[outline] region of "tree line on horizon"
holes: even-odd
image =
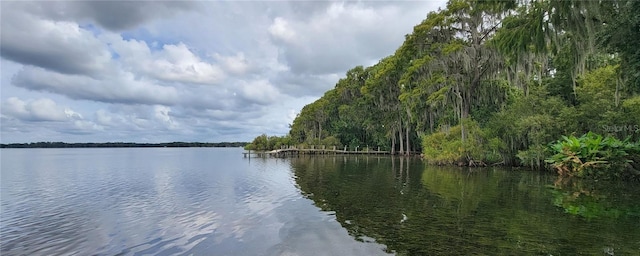
[[[554,155],[577,155],[582,164],[611,168],[610,150],[622,150],[615,161],[621,161],[619,166],[639,177],[640,131],[640,53],[640,1],[628,0],[597,1],[495,0],[449,0],[445,8],[432,12],[405,37],[405,41],[395,52],[369,67],[355,66],[318,100],[305,106],[293,122],[287,136],[270,138],[293,144],[322,145],[327,138],[337,139],[341,145],[380,147],[400,155],[421,152],[428,162],[436,164],[525,166],[537,169],[552,169]],[[558,153],[551,145],[572,137],[583,149],[590,143],[599,145],[585,153],[573,152],[560,146]],[[589,133],[594,135],[579,137]]]
[[[249,142],[221,142],[217,143],[199,142],[181,142],[159,143],[143,143],[121,142],[91,143],[76,143],[54,142],[36,142],[34,143],[22,143],[0,144],[0,148],[115,148],[138,147],[242,147],[246,146]]]

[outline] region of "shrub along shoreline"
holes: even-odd
[[[559,175],[566,176],[574,176],[583,178],[600,179],[617,179],[636,180],[640,181],[640,141],[634,143],[627,139],[622,141],[610,136],[605,137],[590,132],[580,137],[569,136],[557,141],[551,145],[551,149],[555,154],[546,160],[552,167],[556,169]]]

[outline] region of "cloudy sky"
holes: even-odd
[[[259,134],[284,135],[300,109],[318,98],[351,68],[360,65],[368,66],[393,53],[416,24],[423,20],[428,12],[444,5],[444,1],[356,1],[340,2],[318,1],[175,1],[163,2],[141,1],[2,1],[0,5],[0,68],[1,130],[0,143],[13,143],[48,141],[79,142],[106,142],[111,141],[144,142],[199,141],[204,142],[249,141]]]

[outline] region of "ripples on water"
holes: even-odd
[[[2,149],[0,188],[0,255],[384,255],[385,250],[403,255],[478,255],[640,255],[640,239],[638,188],[633,184],[594,182],[571,182],[548,186],[558,182],[553,176],[495,169],[466,170],[425,166],[419,161],[402,158],[374,157],[319,157],[283,159],[242,158],[242,149],[190,148],[140,149]]]
[[[330,213],[322,212],[300,194],[287,161],[276,159],[242,159],[241,149],[221,149],[201,148],[171,149],[2,149],[0,247],[1,255],[257,255],[370,255],[383,253],[381,245],[357,242],[351,238]]]

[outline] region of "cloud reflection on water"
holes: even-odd
[[[82,149],[14,150],[2,152],[2,238],[0,242],[2,255],[65,254],[92,255],[139,255],[143,254],[166,255],[374,255],[384,253],[380,244],[356,242],[330,213],[320,211],[311,200],[304,198],[296,186],[289,160],[278,159],[243,159],[239,149],[192,148],[188,149]]]

